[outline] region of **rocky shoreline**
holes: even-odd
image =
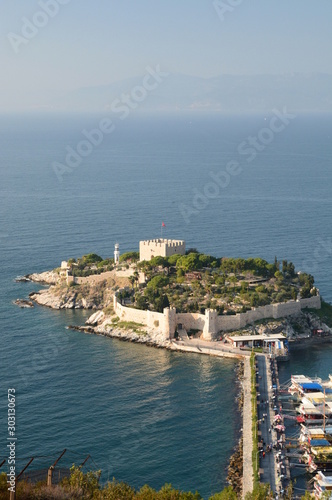
[[[240,498],[242,494],[243,484],[243,436],[241,436],[237,445],[234,450],[234,452],[230,458],[229,463],[227,470],[227,481]],[[243,362],[239,362],[236,371],[236,376],[239,387],[239,391],[238,395],[236,399],[237,400],[238,410],[242,420],[243,418],[243,411],[244,395],[243,386],[244,370],[244,366]]]
[[[59,274],[54,271],[44,271],[46,272],[39,273],[35,273],[29,274],[19,278],[17,278],[17,281],[30,281],[43,284],[55,285],[59,280]]]
[[[122,328],[112,323],[112,317],[105,315],[102,311],[98,311],[89,317],[84,326],[69,325],[68,329],[76,330],[91,334],[100,335],[111,338],[115,338],[124,341],[141,344],[144,344],[151,347],[162,348],[168,348],[171,346],[172,342],[168,340],[164,340],[162,333],[155,330],[147,330],[143,332],[138,332],[131,328]]]

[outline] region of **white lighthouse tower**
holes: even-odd
[[[119,248],[119,243],[117,243],[115,244],[114,255],[114,264],[117,265],[119,264],[120,253]]]

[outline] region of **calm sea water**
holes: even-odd
[[[59,312],[46,309],[22,310],[11,304],[14,299],[26,296],[36,285],[13,283],[17,275],[54,268],[64,259],[94,251],[106,257],[112,255],[115,241],[119,241],[121,251],[138,249],[138,240],[160,236],[161,221],[167,225],[163,236],[185,239],[188,246],[219,256],[258,256],[292,260],[298,268],[313,272],[324,299],[332,301],[331,271],[332,235],[331,116],[298,116],[249,162],[237,152],[239,145],[268,125],[270,116],[223,117],[193,114],[184,116],[145,117],[131,116],[124,122],[115,122],[115,129],[72,173],[66,173],[61,184],[52,169],[52,161],[63,162],[67,146],[75,147],[83,139],[82,130],[96,128],[101,116],[4,116],[0,118],[0,153],[1,185],[0,243],[2,267],[0,295],[1,327],[0,456],[6,458],[6,398],[8,386],[17,390],[17,453],[23,467],[25,457],[33,455],[54,455],[66,446],[69,450],[62,463],[79,462],[90,452],[104,479],[115,477],[138,487],[147,482],[158,488],[167,481],[182,489],[199,490],[205,497],[225,486],[225,466],[238,436],[239,423],[235,418],[235,362],[191,355],[181,355],[66,330],[66,325],[84,320],[86,314],[81,312]],[[230,160],[239,162],[243,169],[215,199],[210,199],[186,221],[181,211],[181,204],[193,208],[194,198],[211,181],[210,172],[222,172]],[[291,372],[304,372],[326,376],[331,370],[331,348],[318,349],[295,355],[280,376],[288,379]],[[35,467],[48,465],[47,459],[38,459]]]

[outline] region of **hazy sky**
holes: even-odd
[[[146,66],[159,64],[164,71],[208,77],[224,74],[299,73],[317,72],[332,73],[332,37],[331,32],[332,0],[241,0],[219,0],[219,16],[212,0],[1,0],[0,37],[1,76],[0,81],[0,110],[17,101],[24,102],[32,92],[44,92],[48,90],[68,90],[89,86],[103,85],[132,76],[143,75]],[[47,15],[40,6],[49,2],[58,11]],[[40,26],[28,28],[25,18]],[[224,9],[224,21],[220,18]]]

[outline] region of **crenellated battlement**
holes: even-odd
[[[140,253],[140,261],[147,260],[157,256],[168,257],[175,254],[184,255],[185,253],[185,240],[175,240],[160,238],[155,239],[140,241],[139,245]]]

